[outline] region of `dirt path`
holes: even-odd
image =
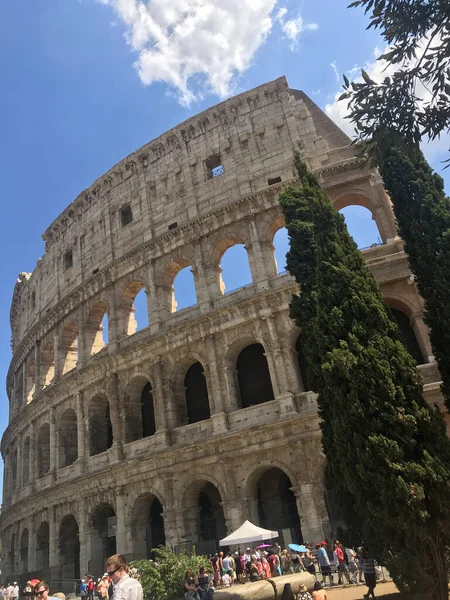
[[[336,589],[327,590],[327,600],[361,600],[368,589],[365,585],[359,585],[359,586]],[[385,583],[378,583],[375,589],[376,597],[392,600],[400,600],[400,595],[396,587],[393,582],[387,582]]]

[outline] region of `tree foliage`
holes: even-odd
[[[443,383],[442,387],[446,405],[450,410],[450,203],[450,199],[444,194],[444,184],[442,178],[431,169],[418,145],[409,143],[394,130],[375,132],[374,139],[377,150],[377,160],[387,190],[392,200],[400,235],[404,239],[410,266],[425,304],[424,318],[430,329],[430,336],[434,355],[438,363]]]
[[[344,93],[340,99],[349,99],[350,119],[355,125],[359,138],[365,140],[370,139],[374,130],[388,126],[393,127],[409,139],[418,142],[423,136],[433,139],[450,130],[450,3],[444,0],[355,0],[348,7],[362,7],[370,16],[369,28],[378,29],[389,46],[388,52],[378,58],[386,60],[388,65],[394,65],[396,70],[392,77],[386,77],[383,82],[372,81],[366,72],[362,71],[363,81],[350,83],[344,76]]]
[[[380,290],[346,228],[343,217],[337,213],[315,178],[297,156],[296,161],[302,187],[287,189],[280,198],[291,242],[287,265],[300,286],[300,294],[292,298],[290,315],[301,329],[305,355],[309,363],[308,378],[318,397],[324,448],[330,473],[346,519],[375,555],[381,557],[403,590],[413,590],[428,598],[447,600],[448,565],[445,550],[449,543],[450,507],[450,444],[440,415],[429,407],[423,398],[421,380],[412,358],[400,340],[398,329],[385,304]]]
[[[184,600],[184,577],[188,569],[192,569],[194,573],[198,573],[199,567],[203,565],[209,570],[210,564],[206,556],[198,556],[193,553],[191,554],[184,552],[176,554],[169,548],[162,546],[156,550],[156,561],[146,560],[136,561],[130,565],[137,570],[143,588],[145,600]]]

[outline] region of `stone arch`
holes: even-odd
[[[49,550],[50,536],[49,525],[47,521],[42,521],[38,527],[36,533],[36,543],[35,560],[36,572],[45,574],[42,578],[47,577],[46,572],[49,567]]]
[[[40,367],[40,371],[41,387],[44,388],[51,384],[53,382],[55,374],[54,349],[54,345],[52,341],[48,341],[43,344],[41,352]]]
[[[24,441],[23,445],[22,454],[22,485],[28,484],[30,479],[30,438],[31,437],[27,436]]]
[[[61,374],[64,374],[72,370],[77,366],[78,356],[78,334],[79,330],[78,325],[75,321],[69,321],[63,328],[60,343]]]
[[[186,384],[185,380],[188,371],[191,366],[198,362],[202,365],[206,364],[205,358],[196,353],[190,353],[189,355],[177,360],[173,368],[170,380],[170,389],[172,397],[172,401],[167,408],[170,412],[170,420],[175,428],[177,427],[188,424],[189,420],[186,393]],[[209,376],[206,372],[205,377]]]
[[[104,348],[108,343],[108,339],[104,337],[105,333],[103,325],[104,317],[108,318],[108,306],[106,302],[102,300],[96,302],[90,310],[85,329],[86,354],[89,356],[95,354]]]
[[[138,496],[133,503],[131,518],[131,525],[132,549],[135,560],[154,557],[153,553],[154,549],[166,543],[166,538],[164,524],[164,510],[163,505],[159,497],[151,492],[146,492]]]
[[[24,528],[22,532],[20,539],[19,558],[19,572],[23,574],[28,573],[29,553],[29,532],[28,528]]]
[[[219,540],[227,535],[226,522],[222,505],[226,500],[222,486],[212,477],[199,474],[195,481],[191,482],[186,489],[183,496],[183,507],[185,515],[185,526],[188,537],[195,543],[197,553],[206,554],[214,553],[219,546]]]
[[[36,365],[34,356],[29,358],[26,364],[26,389],[25,393],[26,397],[26,404],[30,403],[33,399],[36,391],[35,382],[36,384]]]
[[[298,511],[296,496],[291,488],[296,486],[297,481],[293,472],[282,463],[270,460],[265,464],[260,465],[248,475],[243,489],[246,489],[246,494],[249,499],[251,515],[259,525],[267,529],[279,531],[282,547],[286,547],[290,543],[304,543],[301,528],[301,518]]]
[[[380,209],[387,209],[387,207],[381,207],[370,197],[363,190],[355,189],[349,189],[341,192],[331,199],[332,203],[339,212],[350,206],[359,206],[365,208],[370,212],[378,230],[380,236],[384,244],[386,243],[388,238],[393,237],[387,229],[387,224]]]
[[[380,231],[372,212],[368,208],[358,205],[351,205],[343,207],[339,212],[344,218],[347,229],[357,246],[361,251],[369,248],[374,248],[382,244]]]
[[[127,443],[146,437],[153,435],[156,431],[155,411],[154,407],[153,388],[149,378],[144,375],[137,375],[127,384],[125,392],[125,404],[127,413],[125,437]]]
[[[116,553],[116,535],[117,519],[115,510],[110,503],[102,502],[96,506],[91,515],[90,530],[91,528],[91,562],[90,567],[93,572],[97,573],[101,572],[108,557]]]
[[[211,263],[214,274],[216,284],[219,291],[222,295],[240,288],[253,283],[253,278],[250,257],[248,251],[250,245],[250,241],[245,234],[230,233],[230,234],[220,239],[213,248],[211,255]],[[223,258],[228,251],[235,246],[245,249],[245,255],[242,251],[241,262],[240,267],[243,272],[243,276],[241,280],[228,284],[228,288],[226,288],[226,282],[228,279],[227,273],[223,274]],[[249,266],[247,271],[246,262]],[[243,265],[245,268],[245,272],[242,268]]]
[[[399,328],[403,343],[418,365],[426,364],[426,353],[421,335],[413,318],[413,306],[408,300],[395,295],[390,296],[385,296],[385,302],[390,309],[392,315]]]
[[[45,474],[49,472],[50,468],[50,428],[49,423],[44,423],[40,428],[38,432],[37,439],[37,478],[42,478]]]
[[[72,514],[67,514],[62,518],[59,529],[59,551],[61,571],[64,573],[64,579],[74,580],[80,578],[80,551],[79,528],[77,520]]]
[[[263,403],[275,399],[268,363],[263,344],[256,342],[245,346],[240,352],[237,358],[236,365],[238,387],[240,403],[241,408],[246,408],[254,405]]]
[[[89,403],[89,424],[90,456],[94,456],[108,450],[113,445],[113,431],[110,413],[110,405],[107,397],[103,393],[93,397]]]
[[[139,330],[148,326],[148,299],[146,299],[147,311],[146,316],[142,310],[142,317],[138,320],[143,322],[139,323],[135,316],[136,310],[135,304],[137,296],[142,292],[146,294],[146,284],[140,279],[134,279],[134,280],[126,284],[122,290],[121,295],[121,332],[128,336],[134,334]]]
[[[78,443],[77,420],[77,416],[75,412],[72,408],[67,408],[62,414],[59,421],[58,434],[58,467],[61,468],[71,465],[78,459]]]
[[[197,304],[197,289],[194,272],[194,260],[183,257],[172,258],[164,267],[161,284],[159,287],[161,307],[166,308],[170,314],[176,312],[180,303],[177,299],[178,296],[177,291],[176,280],[181,273],[191,268],[192,276],[190,284],[189,297],[192,297],[192,301],[184,304],[181,308],[185,308]]]
[[[280,227],[275,234],[273,240],[272,244],[273,248],[276,271],[278,275],[283,274],[287,272],[287,267],[286,263],[287,259],[287,253],[289,250],[289,240],[288,231],[286,227]]]

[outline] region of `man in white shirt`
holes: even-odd
[[[113,593],[112,600],[143,600],[143,590],[140,582],[128,576],[127,562],[124,556],[119,554],[115,554],[108,559],[106,563],[106,571],[113,585]]]
[[[19,596],[19,587],[16,581],[14,584],[10,593],[9,596],[11,600],[18,600]]]

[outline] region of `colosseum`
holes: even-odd
[[[8,373],[9,424],[0,443],[5,466],[3,502],[0,524],[2,544],[2,580],[24,581],[30,576],[49,579],[53,588],[71,592],[74,579],[87,572],[102,574],[105,557],[118,550],[131,559],[147,557],[159,543],[204,552],[215,550],[218,540],[248,520],[279,532],[283,544],[301,540],[316,542],[333,531],[333,494],[326,489],[315,393],[308,390],[298,330],[289,318],[289,301],[297,286],[291,276],[278,268],[274,253],[274,236],[284,225],[277,196],[297,179],[292,156],[299,149],[338,210],[353,204],[367,208],[376,222],[382,242],[362,252],[401,328],[422,374],[427,401],[442,405],[438,371],[432,355],[421,300],[412,277],[389,200],[378,173],[360,165],[348,138],[303,92],[290,89],[284,76],[211,108],[167,132],[121,161],[74,200],[44,233],[45,253],[32,273],[21,273],[15,286],[11,310],[13,356]],[[252,283],[236,290],[225,290],[221,266],[224,255],[233,245],[244,245],[250,268]],[[173,286],[178,273],[189,266],[195,282],[196,305],[177,310]],[[135,298],[144,289],[149,323],[141,327],[135,316]]]

